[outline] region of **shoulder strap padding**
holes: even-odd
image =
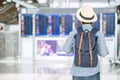
[[[78,34],[79,33],[83,32],[83,28],[82,27],[78,27],[77,30]]]
[[[94,34],[96,34],[98,31],[98,29],[94,28],[90,31],[90,32]]]
[[[82,27],[78,27],[77,30],[77,32],[74,36],[75,40],[76,39],[76,35],[77,33],[81,34],[83,32],[83,28]]]

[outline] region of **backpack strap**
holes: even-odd
[[[83,33],[84,35],[83,31],[80,35],[80,41],[78,49],[78,66],[82,65],[81,64],[81,51],[83,39]]]
[[[90,64],[91,68],[93,66],[92,59],[93,61],[92,52],[92,47],[90,35],[90,32],[88,32],[88,40],[89,48],[90,60]]]
[[[78,27],[77,29],[77,33],[81,33],[80,34],[83,32],[83,28],[82,27]],[[76,38],[76,33],[74,36],[75,40]]]
[[[92,59],[93,61],[92,52],[92,47],[91,40],[91,36],[90,38],[91,33],[95,34],[99,31],[95,28],[94,28],[89,32],[88,33],[88,41],[89,47],[90,59],[90,65],[92,68],[93,64]]]
[[[91,29],[93,30],[89,31],[94,34],[96,34],[98,31],[98,29],[94,28]]]
[[[78,27],[77,30],[78,34],[79,33],[83,32],[83,28],[82,27]]]
[[[78,27],[77,29],[77,33],[79,33],[80,37],[80,41],[79,39],[80,42],[78,48],[78,52],[77,50],[78,54],[78,66],[82,65],[81,64],[81,51],[83,39],[83,28],[82,27]],[[76,35],[78,34],[74,35],[75,40],[76,39]]]

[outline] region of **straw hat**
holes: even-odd
[[[93,22],[97,21],[97,16],[92,7],[91,7],[87,5],[88,6],[85,6],[81,8],[78,9],[76,13],[76,15],[77,19],[81,21],[82,22]]]

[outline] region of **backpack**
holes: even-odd
[[[85,67],[96,67],[98,62],[98,46],[97,41],[98,37],[94,34],[96,34],[98,30],[95,28],[94,27],[91,31],[85,30],[84,32],[82,27],[78,27],[77,30],[77,32],[74,37],[75,39],[75,52],[74,63],[76,66]]]

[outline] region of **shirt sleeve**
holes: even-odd
[[[63,51],[64,51],[69,54],[70,53],[73,51],[73,46],[74,36],[74,32],[72,32],[74,31],[70,32],[63,47]]]
[[[99,31],[97,32],[98,36],[98,52],[100,56],[105,57],[108,53],[109,55],[108,49],[106,45],[106,42],[104,34]]]

